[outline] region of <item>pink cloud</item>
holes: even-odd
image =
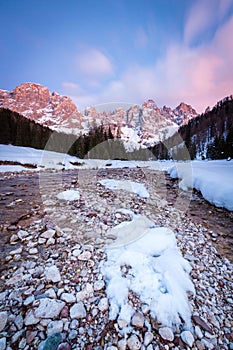
[[[79,72],[84,76],[94,78],[102,78],[107,76],[111,76],[113,73],[113,66],[109,58],[99,50],[93,48],[89,48],[83,52],[79,53],[76,58],[76,66]]]

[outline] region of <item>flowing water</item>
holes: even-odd
[[[0,258],[2,262],[9,249],[12,250],[12,246],[9,243],[9,239],[13,231],[19,229],[19,227],[25,228],[33,221],[44,216],[43,206],[43,202],[41,198],[41,189],[39,185],[40,178],[38,173],[25,172],[16,174],[2,174],[0,180]],[[192,198],[186,213],[191,220],[204,226],[210,234],[210,239],[216,247],[219,254],[226,257],[233,263],[232,249],[233,247],[233,213],[223,208],[217,208],[210,204],[203,198],[199,192],[193,190]],[[47,176],[46,183],[48,187],[43,189],[44,194],[48,188],[56,183],[56,177],[62,177],[62,186],[67,189],[74,182],[74,178],[78,178],[78,170],[70,170],[59,173],[48,173],[43,177]],[[175,202],[178,195],[178,181],[170,178],[167,174],[163,173],[166,189],[166,197],[167,201],[171,206]],[[139,173],[142,169],[117,169],[118,173],[126,174],[134,171]],[[161,176],[161,173],[154,172],[155,176]],[[109,174],[110,172],[115,169],[109,169]]]

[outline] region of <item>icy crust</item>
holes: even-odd
[[[59,200],[72,201],[79,200],[80,198],[80,192],[78,190],[74,190],[70,189],[71,190],[68,190],[61,192],[57,195],[57,197]]]
[[[143,198],[149,198],[149,194],[144,185],[136,182],[125,180],[105,179],[101,180],[99,180],[99,183],[105,187],[112,190],[123,190],[125,191],[134,193],[138,195]]]
[[[191,312],[189,306],[187,291],[195,294],[194,287],[190,279],[189,275],[191,268],[189,264],[182,256],[176,244],[176,239],[174,233],[169,229],[165,227],[155,227],[152,221],[144,216],[140,216],[140,220],[144,219],[144,230],[136,241],[132,241],[125,245],[111,246],[107,248],[107,261],[101,264],[101,271],[105,278],[107,283],[106,293],[110,301],[110,319],[115,319],[117,318],[125,320],[129,323],[134,311],[129,302],[129,295],[130,291],[134,292],[140,299],[141,303],[149,305],[151,316],[156,318],[163,325],[176,328],[184,322],[187,329],[191,328]],[[129,225],[126,221],[115,227],[115,233],[119,230],[119,235],[127,237]],[[133,217],[137,222],[137,214]]]
[[[176,178],[180,178],[181,180],[179,185],[181,189],[185,190],[185,191],[191,188],[194,188],[200,191],[205,199],[211,203],[218,207],[223,207],[229,210],[233,210],[233,161],[219,160],[214,161],[195,161],[191,162],[186,166],[180,167],[179,164],[171,167],[168,171],[171,177]]]

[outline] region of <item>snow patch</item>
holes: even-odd
[[[106,179],[102,179],[104,180],[99,180],[99,183],[105,187],[112,190],[122,190],[134,193],[138,195],[143,198],[149,198],[149,194],[144,185],[145,184],[138,183],[127,180],[122,181],[124,180]]]
[[[192,172],[187,171],[187,168],[178,168],[177,165],[167,169],[172,178],[181,178],[179,186],[184,190],[186,190],[193,187],[201,192],[204,198],[212,204],[218,207],[223,207],[229,210],[233,210],[233,162],[224,160],[218,160],[214,161],[194,161],[187,164],[192,168]]]
[[[141,302],[148,305],[152,316],[157,318],[163,325],[171,327],[178,327],[182,322],[181,317],[185,322],[185,326],[187,329],[191,327],[191,312],[189,306],[187,292],[195,293],[194,287],[189,277],[191,268],[189,264],[182,256],[176,244],[176,239],[174,234],[169,228],[161,227],[155,227],[152,221],[143,216],[134,215],[133,221],[122,223],[114,228],[114,233],[119,233],[119,237],[123,237],[122,234],[129,235],[133,228],[137,231],[137,225],[140,221],[139,237],[135,241],[123,246],[116,245],[116,241],[106,249],[107,257],[107,261],[102,263],[101,267],[101,271],[106,280],[107,286],[107,295],[110,301],[110,319],[115,319],[118,317],[125,320],[129,323],[134,311],[129,304],[128,299],[131,290],[140,298]]]
[[[80,198],[80,192],[77,190],[65,190],[67,191],[60,192],[57,196],[58,199],[61,200],[72,201],[79,200]]]

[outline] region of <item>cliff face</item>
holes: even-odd
[[[78,112],[77,108],[70,98],[62,96],[54,92],[50,94],[49,89],[38,84],[30,83],[24,83],[15,88],[12,92],[0,90],[0,107],[12,110],[31,120],[35,121],[43,126],[47,126],[55,130],[63,128],[81,128],[82,114]]]

